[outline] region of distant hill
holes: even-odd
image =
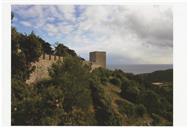
[[[164,70],[156,71],[151,73],[147,73],[136,75],[139,76],[143,79],[147,80],[149,82],[157,81],[166,82],[172,82],[173,80],[173,69],[166,69],[168,70]]]

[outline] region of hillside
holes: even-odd
[[[125,73],[120,70],[110,71],[109,70],[103,71],[106,69],[98,69],[96,70],[101,70],[102,74],[98,74],[100,77],[101,83],[103,83],[103,88],[105,93],[110,100],[111,102],[112,110],[117,114],[121,121],[122,125],[131,125],[135,126],[144,125],[172,125],[172,113],[173,108],[172,103],[173,103],[172,94],[173,94],[172,81],[168,82],[168,80],[165,81],[167,86],[159,87],[161,86],[155,86],[150,83],[150,80],[147,80],[147,76],[146,78],[139,79],[141,78],[136,75],[130,74]],[[166,70],[168,71],[159,71],[158,76],[161,72],[161,75],[166,74],[170,71]],[[148,73],[148,75],[153,75],[153,73]]]
[[[150,125],[156,126],[163,125],[173,126],[173,101],[172,70],[161,71],[148,74],[136,75],[126,73],[120,70],[113,71],[102,68],[97,68],[91,71],[91,66],[84,64],[82,59],[78,56],[75,51],[70,49],[62,44],[57,45],[54,51],[51,51],[50,45],[43,47],[47,43],[33,33],[29,35],[24,35],[16,31],[16,29],[12,29],[12,43],[11,41],[12,50],[11,101],[11,121],[12,125],[56,125],[91,126],[116,126],[129,125],[133,126]],[[35,69],[32,64],[38,61],[41,54],[46,51],[51,52],[57,55],[64,55],[63,61],[58,61],[52,64],[47,71],[49,75],[49,79],[43,79],[29,86],[26,81]],[[152,84],[153,81],[162,82],[166,85],[164,86],[156,86]]]
[[[160,81],[161,82],[172,82],[173,80],[173,69],[168,69],[168,70],[154,71],[156,72],[141,74],[137,76],[139,76],[143,79],[147,79],[148,82]]]

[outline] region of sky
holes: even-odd
[[[87,60],[88,60],[90,51],[106,51],[107,55],[107,64],[172,64],[173,60],[173,13],[170,6],[149,5],[145,6],[141,5],[12,5],[12,10],[15,16],[11,24],[20,32],[29,34],[32,31],[54,46],[56,42],[62,43],[72,49],[76,51],[76,53]]]

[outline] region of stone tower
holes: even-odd
[[[99,65],[101,67],[106,68],[106,52],[102,51],[93,51],[95,52],[90,52],[90,62],[91,62],[96,65]]]

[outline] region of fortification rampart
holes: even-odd
[[[44,54],[40,56],[38,61],[34,63],[32,63],[32,66],[35,66],[35,71],[32,72],[29,79],[25,82],[28,84],[34,83],[40,80],[45,79],[49,79],[50,77],[48,71],[49,67],[54,63],[59,60],[62,61],[63,61],[63,57],[61,56],[59,56],[53,55]],[[106,68],[106,53],[104,52],[91,52],[90,55],[90,61],[83,61],[83,64],[86,64],[91,66],[91,71],[97,68],[101,67]]]
[[[89,66],[91,66],[91,71],[92,71],[97,68],[102,67],[104,67],[102,65],[94,63],[95,62],[87,61],[83,61],[83,64],[85,64]]]
[[[33,63],[32,62],[32,66],[35,66],[35,71],[31,73],[30,78],[25,82],[28,84],[35,83],[35,82],[40,80],[42,79],[46,79],[50,78],[48,73],[48,69],[52,64],[58,60],[59,60],[63,61],[63,57],[62,56],[58,56],[54,55],[43,54],[40,58],[39,56],[39,60],[37,62]]]
[[[41,60],[54,61],[58,60],[62,60],[64,58],[61,56],[51,55],[47,54],[43,54],[39,59],[39,62]]]

